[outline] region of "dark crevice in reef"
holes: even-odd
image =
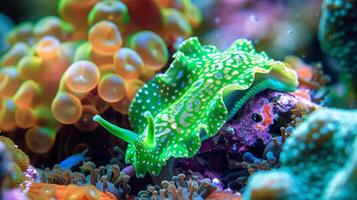
[[[285,127],[292,119],[291,117],[292,113],[289,111],[287,112],[282,112],[278,113],[277,118],[278,119],[275,119],[273,124],[270,126],[269,127],[269,132],[274,136],[280,136],[280,129],[281,127]]]

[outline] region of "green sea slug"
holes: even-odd
[[[147,171],[152,174],[158,175],[165,162],[172,157],[193,157],[198,151],[202,141],[215,135],[227,120],[231,118],[248,99],[263,90],[268,89],[283,91],[293,91],[298,85],[296,73],[281,62],[270,59],[264,52],[260,53],[256,52],[251,42],[244,39],[240,39],[234,42],[230,48],[223,52],[212,46],[202,46],[197,38],[193,37],[185,40],[173,57],[176,58],[165,73],[157,75],[139,90],[130,106],[129,113],[130,122],[135,132],[117,127],[97,115],[93,119],[98,122],[111,133],[129,143],[125,158],[127,163],[133,163],[137,176],[142,177]]]

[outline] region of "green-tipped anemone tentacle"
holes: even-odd
[[[93,120],[97,122],[107,130],[114,135],[120,138],[126,142],[130,144],[135,144],[138,137],[139,136],[135,133],[129,130],[121,128],[117,126],[116,126],[102,118],[100,115],[95,115],[93,118]]]

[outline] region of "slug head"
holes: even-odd
[[[156,162],[157,158],[153,152],[155,149],[156,144],[155,137],[154,120],[150,112],[145,112],[144,116],[147,120],[147,126],[143,134],[138,134],[129,130],[121,128],[107,121],[100,116],[96,114],[92,119],[97,122],[112,134],[120,138],[129,144],[125,159],[127,163],[133,163],[136,173],[137,177],[143,177],[146,172],[148,167],[145,165],[149,165],[151,162],[151,165]],[[158,174],[161,169],[156,166],[149,171],[154,174]]]

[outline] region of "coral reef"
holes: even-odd
[[[323,49],[327,54],[336,59],[339,66],[346,71],[356,75],[357,71],[355,64],[357,61],[356,55],[357,41],[357,28],[356,24],[357,20],[357,15],[355,11],[357,8],[357,0],[324,0],[323,5],[323,12],[320,20],[319,35],[320,42]]]
[[[33,152],[42,154],[48,152],[54,145],[57,133],[63,124],[74,124],[80,131],[93,131],[98,125],[91,120],[94,115],[103,113],[110,107],[123,115],[127,115],[129,103],[139,88],[158,71],[165,67],[169,57],[168,47],[179,38],[185,38],[192,34],[192,27],[197,27],[200,23],[200,13],[190,1],[186,1],[183,5],[179,6],[160,0],[156,1],[152,0],[144,1],[91,0],[84,3],[77,0],[60,0],[58,4],[58,10],[60,17],[54,16],[47,16],[35,23],[29,22],[23,22],[11,30],[7,36],[7,41],[11,47],[0,57],[0,129],[7,132],[11,132],[18,128],[26,130],[25,137],[27,147]],[[159,23],[152,23],[154,14]],[[143,5],[147,11],[142,12]]]
[[[237,192],[235,193],[227,191],[218,191],[211,194],[211,195],[206,198],[206,200],[242,200],[241,195],[238,193]]]
[[[130,177],[124,174],[117,165],[109,165],[96,168],[94,163],[90,162],[83,163],[81,169],[84,173],[73,172],[69,169],[63,168],[58,164],[51,170],[47,169],[43,171],[34,169],[30,164],[28,156],[14,144],[12,140],[4,136],[0,136],[0,159],[1,169],[0,174],[2,199],[8,200],[12,199],[16,200],[37,199],[47,199],[51,198],[62,199],[66,199],[70,196],[71,198],[78,199],[126,199],[130,190],[128,183]],[[88,171],[89,175],[85,176]]]
[[[11,161],[6,161],[8,162],[7,164],[11,166],[10,168],[10,172],[8,175],[8,187],[11,188],[21,187],[25,187],[25,182],[29,180],[28,179],[25,175],[25,174],[30,167],[30,161],[28,156],[20,149],[16,146],[10,138],[4,136],[0,136],[0,141],[4,144],[6,149],[11,157]]]
[[[331,81],[331,79],[328,75],[324,73],[323,66],[319,63],[311,65],[308,64],[304,62],[304,60],[298,57],[294,56],[287,56],[284,60],[285,63],[289,65],[297,72],[299,79],[299,87],[302,88],[309,89],[313,91],[317,91],[322,88],[327,86],[325,85]]]
[[[0,194],[2,197],[4,188],[8,187],[6,181],[7,178],[11,171],[12,165],[13,164],[12,157],[8,151],[7,152],[6,146],[2,141],[0,144],[0,182],[1,192]]]
[[[196,177],[192,176],[193,177],[187,177],[183,174],[179,174],[179,175],[172,177],[172,181],[165,180],[161,182],[161,186],[156,186],[148,185],[146,190],[139,192],[137,199],[143,200],[146,199],[155,199],[159,200],[170,199],[175,199],[184,200],[182,199],[192,200],[207,199],[212,193],[216,191],[216,186],[208,179],[200,180]]]
[[[63,168],[58,164],[51,170],[47,169],[43,171],[39,170],[40,174],[30,165],[28,156],[14,144],[12,140],[4,136],[0,136],[0,187],[1,185],[0,195],[1,199],[10,200],[21,200],[32,199],[37,200],[54,198],[59,199],[66,199],[70,197],[73,199],[105,199],[125,199],[129,198],[128,194],[130,190],[128,183],[130,177],[124,174],[117,165],[109,165],[96,168],[94,163],[90,162],[84,163],[81,168],[84,173],[75,172],[71,173],[70,169]],[[88,176],[85,175],[88,171]]]
[[[13,144],[12,140],[3,136],[0,136],[0,199],[10,200],[27,200],[26,194],[21,189],[26,189],[27,181],[27,177],[23,174],[25,174],[25,170],[21,170],[28,167],[28,162],[29,160],[26,154],[25,154]]]
[[[218,184],[221,188],[228,187],[235,191],[240,190],[244,186],[249,175],[259,170],[269,170],[273,168],[279,167],[279,157],[281,150],[286,138],[290,136],[293,129],[300,123],[308,117],[310,113],[316,109],[320,108],[320,106],[294,93],[284,93],[270,90],[266,90],[256,95],[244,104],[243,106],[232,119],[226,122],[224,126],[220,129],[217,135],[203,142],[199,152],[193,158],[177,161],[177,167],[184,171],[191,170],[198,174],[211,179],[219,180]]]
[[[356,0],[253,1],[249,0],[59,0],[1,0],[4,5],[0,9],[0,200],[172,200],[259,200],[263,199],[312,200],[354,200],[357,195],[357,111],[357,81],[356,52],[357,25]]]
[[[355,110],[350,111],[325,108],[316,111],[307,119],[294,130],[292,135],[287,140],[280,156],[280,169],[267,172],[258,172],[251,177],[248,183],[246,191],[244,195],[244,199],[260,199],[264,198],[277,199],[354,199],[356,191],[356,148],[356,125],[357,115]]]
[[[294,110],[303,112],[308,108],[314,109],[319,106],[299,96],[295,96],[294,93],[284,93],[268,90],[258,94],[244,104],[244,105],[231,120],[227,121],[223,127],[219,130],[219,134],[217,136],[203,142],[199,153],[215,150],[224,150],[230,153],[243,153],[253,148],[259,140],[265,145],[272,141],[272,137],[280,136],[280,127],[288,128],[291,121],[296,117],[301,117],[301,115],[306,113],[293,113]],[[302,119],[295,119],[298,121],[302,121]]]
[[[280,167],[280,154],[287,138],[291,135],[293,130],[309,116],[314,111],[321,107],[308,101],[304,101],[301,97],[296,97],[284,98],[279,98],[276,104],[280,106],[286,106],[287,110],[275,110],[275,115],[274,123],[267,127],[265,135],[271,138],[265,142],[263,139],[258,140],[259,138],[251,141],[255,141],[255,145],[245,151],[242,156],[242,162],[238,162],[234,160],[230,160],[233,169],[239,168],[246,169],[249,174],[255,173],[256,171],[265,170],[265,171]],[[241,170],[240,173],[231,173],[227,175],[228,185],[231,189],[237,189],[237,185],[241,187],[245,185],[247,177],[241,175],[244,170]],[[262,152],[257,154],[257,142],[262,141],[264,148]],[[278,131],[281,135],[277,134]],[[280,127],[280,132],[278,128],[278,127]],[[237,132],[241,132],[238,129]],[[292,103],[292,105],[288,104]]]
[[[98,190],[95,186],[91,185],[86,186],[68,185],[69,186],[52,184],[40,183],[32,183],[32,184],[28,193],[29,199],[34,200],[43,200],[48,199],[65,200],[69,199],[82,200],[118,200],[115,196],[109,192],[102,192]]]
[[[115,164],[113,165],[101,166],[97,168],[93,162],[88,161],[84,163],[80,168],[82,172],[72,172],[71,170],[62,168],[60,165],[55,165],[52,170],[48,168],[41,172],[41,182],[44,183],[63,185],[73,185],[90,187],[90,185],[95,186],[92,187],[105,192],[107,191],[111,193],[121,200],[127,198],[130,191],[130,187],[128,184],[130,177],[121,172],[119,166]]]
[[[249,98],[266,89],[273,89],[283,91],[294,91],[298,84],[296,73],[281,62],[272,60],[264,53],[257,53],[249,40],[237,40],[229,49],[222,53],[213,46],[201,46],[197,38],[190,38],[182,43],[175,55],[175,59],[166,72],[156,76],[139,90],[130,107],[129,114],[131,124],[137,133],[114,126],[97,114],[93,119],[98,122],[112,133],[130,144],[126,153],[126,162],[134,165],[137,176],[144,176],[147,171],[157,176],[165,162],[172,157],[192,157],[199,151],[201,140],[214,136],[227,120],[233,117],[240,108]],[[147,119],[147,125],[143,122]]]
[[[330,62],[330,68],[335,71],[338,75],[339,82],[335,83],[333,87],[331,87],[331,94],[329,98],[328,106],[334,106],[342,108],[357,108],[357,103],[356,99],[357,91],[357,84],[355,76],[357,75],[357,68],[355,64],[357,60],[355,55],[357,46],[357,28],[356,24],[357,20],[357,15],[355,11],[357,8],[357,1],[353,0],[323,0],[323,12],[320,21],[319,32],[318,32],[321,48],[329,57],[333,58]]]

